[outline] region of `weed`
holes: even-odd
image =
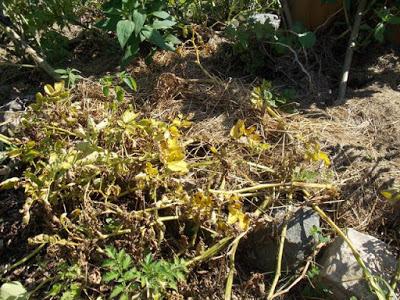
[[[188,271],[185,262],[177,258],[172,263],[164,260],[153,261],[151,254],[147,255],[140,265],[139,269],[133,267],[133,259],[123,250],[117,251],[114,247],[110,246],[105,249],[108,259],[103,262],[103,267],[109,270],[103,277],[104,282],[109,283],[114,281],[115,285],[110,296],[111,298],[128,299],[133,294],[143,294],[148,299],[162,299],[168,288],[177,290],[177,283],[185,280],[185,275]]]

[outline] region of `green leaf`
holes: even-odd
[[[134,38],[136,39],[131,39],[131,40],[130,44],[126,47],[125,53],[122,59],[122,61],[121,63],[123,67],[127,65],[137,54],[139,51],[139,42],[140,42],[138,38]]]
[[[137,84],[136,82],[132,77],[128,76],[124,78],[123,81],[132,91],[136,91],[137,89]]]
[[[384,42],[384,37],[385,27],[384,23],[379,23],[376,27],[374,31],[374,38],[378,41],[382,43]]]
[[[125,287],[124,285],[116,285],[118,286],[114,287],[111,293],[110,298],[114,298],[121,294],[124,291]]]
[[[155,29],[167,29],[173,27],[176,23],[175,21],[169,20],[155,20],[152,25],[152,28]]]
[[[166,19],[170,17],[170,14],[164,11],[155,11],[157,12],[153,12],[152,15],[158,18],[162,19]]]
[[[145,39],[162,49],[167,50],[174,51],[175,49],[171,46],[167,44],[162,36],[158,31],[154,29],[149,26],[145,26],[141,32]]]
[[[105,252],[108,257],[111,258],[115,259],[117,254],[117,250],[112,246],[109,246],[105,248]]]
[[[132,262],[132,258],[127,254],[126,254],[123,259],[122,261],[122,265],[121,265],[123,270],[126,270],[131,266]]]
[[[76,300],[80,298],[81,288],[79,283],[72,283],[68,290],[64,292],[60,299],[61,300]]]
[[[302,33],[298,34],[298,38],[301,45],[305,48],[311,48],[315,45],[316,41],[316,38],[315,33],[311,32],[304,32],[306,33]]]
[[[141,13],[137,10],[136,9],[133,13],[133,21],[135,25],[135,34],[138,36],[140,32],[141,32],[146,20],[146,15]]]
[[[119,300],[129,300],[129,298],[128,294],[124,293],[120,296]]]
[[[103,281],[107,283],[117,279],[118,277],[119,279],[119,273],[115,271],[109,271],[111,272],[107,272],[103,277]]]
[[[110,94],[110,88],[107,86],[103,86],[102,90],[104,95],[104,96],[108,97]]]
[[[60,283],[55,283],[57,284],[52,285],[50,290],[48,294],[49,296],[53,296],[53,297],[58,295],[61,291],[63,287],[64,286]]]
[[[117,37],[120,44],[122,48],[124,48],[127,42],[134,31],[135,29],[135,23],[129,20],[122,20],[118,22],[117,27]]]
[[[115,266],[115,260],[111,259],[107,259],[104,261],[103,262],[101,266],[105,268],[111,268]]]
[[[138,274],[136,270],[137,269],[132,269],[128,271],[123,274],[123,279],[126,281],[131,281],[137,278],[138,278]]]
[[[28,299],[28,294],[26,290],[20,282],[14,281],[13,282],[5,283],[0,287],[0,299],[3,300],[24,300]]]
[[[168,34],[165,38],[165,41],[173,45],[180,44],[182,41],[176,37],[176,36],[172,34]]]

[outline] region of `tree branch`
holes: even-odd
[[[60,80],[61,79],[59,74],[57,74],[51,66],[26,42],[22,39],[16,31],[10,27],[0,22],[0,30],[6,33],[8,37],[12,40],[14,44],[19,46],[23,49],[26,54],[30,56],[30,58],[34,61],[36,65],[44,71],[51,77],[56,81]]]

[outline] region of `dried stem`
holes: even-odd
[[[283,253],[284,245],[286,237],[287,229],[287,222],[284,223],[282,230],[281,237],[279,245],[279,250],[277,258],[277,264],[275,276],[270,289],[268,295],[267,299],[270,300],[274,298],[275,290],[281,275],[281,270]]]
[[[363,271],[364,277],[368,283],[372,292],[375,293],[379,300],[383,300],[386,299],[385,293],[383,292],[378,283],[369,270],[362,259],[360,254],[353,244],[347,236],[325,213],[318,205],[312,203],[312,208],[319,214],[321,218],[327,222],[335,231],[347,244],[352,252],[353,255],[359,265]]]

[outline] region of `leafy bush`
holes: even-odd
[[[246,14],[232,20],[226,31],[228,38],[232,41],[234,54],[238,55],[243,62],[247,71],[253,73],[258,73],[265,67],[267,57],[266,52],[269,51],[276,55],[281,55],[287,53],[289,48],[310,48],[314,46],[316,39],[315,34],[306,30],[302,25],[296,24],[291,32],[280,28],[280,16],[273,14]]]
[[[5,0],[0,2],[0,8],[6,16],[11,18],[12,26],[18,30],[23,37],[29,41],[32,46],[47,56],[50,61],[57,61],[65,59],[68,55],[68,51],[66,47],[67,38],[58,32],[66,26],[78,23],[76,13],[86,2],[86,0],[53,0],[49,1],[35,0],[26,1],[24,0]]]
[[[106,18],[97,24],[98,26],[106,30],[115,32],[121,47],[124,51],[124,55],[121,63],[125,65],[135,57],[136,57],[139,51],[141,43],[146,41],[162,49],[171,51],[176,50],[174,46],[180,42],[170,31],[176,23],[174,19],[165,9],[164,1],[158,0],[147,0],[143,1],[135,0],[121,1],[123,0],[113,0],[106,2],[103,6],[103,10]]]

